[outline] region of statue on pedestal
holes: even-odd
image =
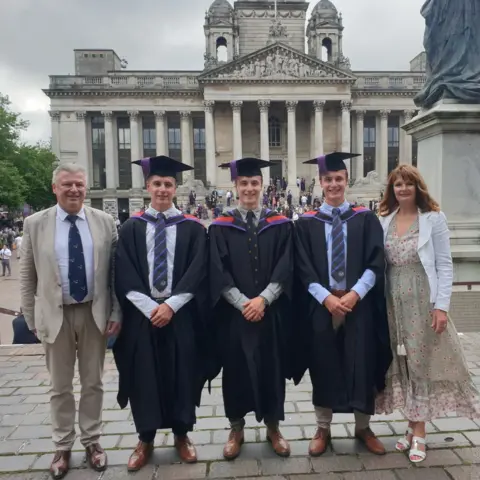
[[[435,103],[443,99],[452,99],[464,103],[480,103],[480,7],[479,0],[427,0],[423,6],[421,13],[425,19],[426,27],[424,38],[424,43],[427,59],[427,80],[423,89],[415,98],[416,105],[425,108],[430,108]]]

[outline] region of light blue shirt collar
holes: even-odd
[[[346,212],[350,207],[350,203],[349,202],[345,200],[340,206],[336,207],[334,207],[330,205],[325,202],[321,205],[320,210],[321,212],[326,214],[330,216],[333,216],[333,209],[335,208],[339,208],[341,213],[342,214]]]
[[[173,204],[170,208],[163,212],[160,212],[153,208],[151,204],[150,204],[145,212],[154,217],[157,217],[158,213],[163,213],[167,219],[171,217],[181,215],[181,212],[175,208]]]
[[[245,220],[247,216],[248,210],[240,205],[237,208],[241,215],[244,220]],[[256,219],[258,220],[260,217],[262,209],[263,208],[259,206],[252,210]]]
[[[67,217],[69,214],[64,210],[58,204],[56,205],[57,211],[57,216],[61,221],[65,221]],[[77,217],[83,220],[86,220],[86,217],[84,207],[82,206],[81,210],[77,213]]]

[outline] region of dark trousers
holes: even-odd
[[[187,435],[188,431],[192,429],[190,427],[184,424],[178,423],[172,429],[173,434],[178,437],[182,437]],[[156,436],[156,430],[149,431],[139,432],[139,440],[145,443],[153,443]]]

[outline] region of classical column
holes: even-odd
[[[155,118],[156,138],[156,152],[157,156],[164,155],[168,155],[168,146],[166,140],[166,111],[154,111]]]
[[[104,118],[105,146],[105,160],[106,182],[106,188],[110,190],[114,190],[117,186],[117,182],[115,176],[114,152],[113,119],[113,115],[112,111],[101,111]]]
[[[241,109],[243,105],[243,101],[230,101],[231,105],[233,114],[233,156],[235,160],[242,158],[243,155],[242,150],[242,136],[241,113]]]
[[[89,188],[93,183],[93,171],[89,171],[89,151],[87,130],[87,126],[88,120],[86,111],[77,111],[76,114],[78,129],[78,136],[77,163],[81,165],[86,169],[88,178],[88,182]]]
[[[139,128],[139,111],[129,111],[128,114],[130,118],[130,130],[131,152],[131,160],[134,161],[141,159],[143,157],[140,143]],[[143,189],[145,184],[142,170],[137,164],[132,164],[132,189],[136,190]]]
[[[322,100],[318,100],[313,102],[315,114],[315,155],[320,156],[324,154],[323,129],[323,113],[326,101]]]
[[[351,152],[351,121],[350,112],[352,105],[352,101],[345,100],[341,102],[341,108],[342,112],[341,119],[342,126],[341,133],[341,150],[344,152]],[[347,159],[346,163],[348,172],[351,178],[352,167],[351,169],[351,161]]]
[[[297,166],[296,164],[297,160],[296,153],[296,108],[298,104],[298,101],[288,101],[286,102],[288,121],[288,187],[295,195],[298,194],[298,189],[296,184],[297,172]]]
[[[51,138],[52,148],[52,152],[54,153],[58,160],[60,160],[60,127],[61,113],[58,111],[48,111],[51,118],[51,130],[52,134]]]
[[[412,165],[412,136],[407,133],[400,127],[400,134],[401,132],[400,141],[400,158],[403,163]],[[416,112],[413,110],[405,110],[403,113],[404,124],[409,123]]]
[[[390,110],[385,109],[380,111],[380,157],[377,161],[377,171],[380,177],[381,181],[386,180],[388,173],[388,117],[390,113]]]
[[[215,187],[217,182],[216,148],[215,141],[214,107],[216,103],[213,101],[204,101],[205,121],[205,131],[206,165],[206,177],[211,187]]]
[[[192,161],[191,134],[191,122],[190,124],[191,112],[189,111],[180,111],[181,127],[181,149],[182,163],[190,166],[194,166]],[[183,173],[183,182],[187,183],[189,179],[193,179],[192,171],[188,171]]]
[[[352,160],[352,178],[355,179],[360,178],[364,176],[364,121],[366,110],[356,110],[356,149],[356,153],[360,154],[361,156]]]
[[[269,160],[269,129],[268,116],[270,104],[270,100],[259,100],[258,104],[260,112],[260,157],[264,160]],[[270,168],[268,167],[263,169],[262,168],[263,179],[264,185],[270,185]]]

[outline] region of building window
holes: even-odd
[[[390,126],[392,127],[388,127],[388,147],[399,147],[399,128],[396,126]]]
[[[375,127],[371,127],[368,126],[364,127],[364,148],[372,148],[376,146],[376,132]]]
[[[118,154],[118,165],[119,185],[119,189],[124,190],[130,189],[132,187],[131,164],[131,140],[130,121],[128,117],[117,117]]]
[[[143,117],[143,148],[144,156],[147,157],[156,156],[156,136],[155,121],[153,117]]]
[[[88,54],[86,53],[82,56],[84,56],[84,58],[88,58]]]
[[[127,127],[119,127],[118,132],[118,148],[121,149],[130,149],[131,147],[131,143],[130,128],[129,126]]]
[[[193,130],[194,156],[194,178],[202,181],[206,186],[206,158],[205,135],[205,118],[192,116]]]
[[[106,188],[106,180],[105,163],[106,159],[105,148],[105,137],[104,120],[102,116],[92,117],[91,125],[92,127],[92,165],[93,163],[92,186],[95,189],[101,189]]]
[[[169,150],[181,150],[181,132],[180,127],[169,127],[168,130],[168,138]]]
[[[269,146],[272,147],[280,147],[281,145],[281,124],[277,117],[270,117],[269,120]]]

